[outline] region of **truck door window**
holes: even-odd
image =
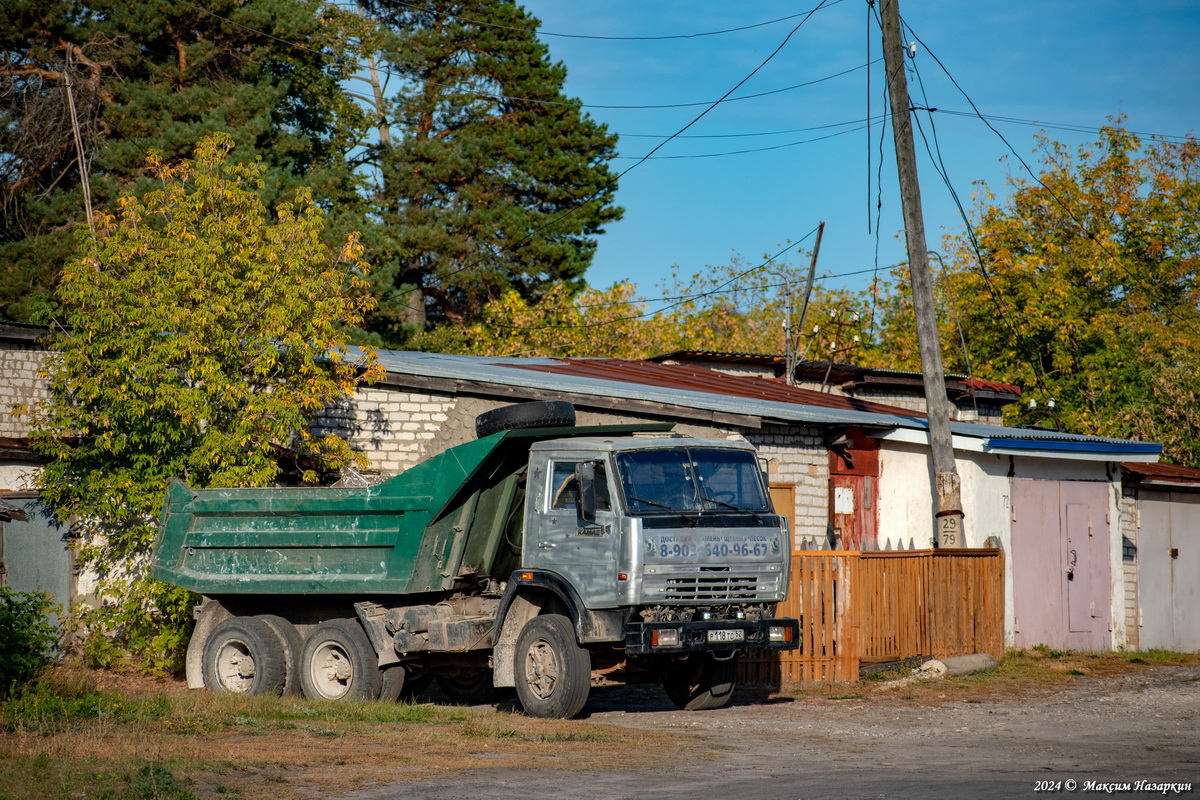
[[[550,505],[551,510],[578,510],[578,491],[575,476],[577,461],[555,461],[552,466],[551,476]],[[597,510],[611,511],[610,495],[605,468],[603,462],[593,462]]]

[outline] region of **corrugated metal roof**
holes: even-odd
[[[894,409],[887,414],[888,407],[840,398],[845,402],[839,405],[818,405],[816,400],[831,397],[814,392],[803,400],[797,395],[788,400],[777,399],[773,392],[751,396],[718,393],[711,387],[721,379],[761,381],[765,392],[772,382],[754,378],[738,378],[711,372],[704,376],[708,385],[703,392],[699,386],[681,386],[677,380],[664,385],[636,381],[613,368],[618,364],[651,366],[649,362],[596,359],[607,364],[586,369],[578,365],[591,359],[516,358],[465,356],[405,351],[378,351],[380,364],[391,373],[514,386],[550,391],[654,402],[732,414],[763,417],[768,419],[818,424],[851,424],[924,428],[924,422],[905,410]],[[858,410],[868,404],[873,410]]]
[[[885,378],[911,378],[921,382],[923,376],[920,372],[860,366],[850,364],[803,359],[796,363],[796,375],[814,378],[829,379],[840,383],[870,376]],[[770,354],[697,350],[681,350],[645,359],[652,362],[681,361],[719,365],[748,365],[785,370],[786,364],[783,356]],[[1021,388],[1014,385],[950,373],[946,373],[946,380],[963,384],[968,387],[1020,396]]]
[[[906,410],[806,390],[759,378],[732,376],[698,367],[612,359],[572,359],[481,357],[399,351],[379,351],[379,360],[388,372],[530,388],[558,392],[647,401],[780,421],[827,425],[861,425],[926,430],[926,420]],[[1102,451],[1109,444],[1125,444],[1126,440],[1084,436],[1045,430],[1019,429],[973,423],[951,422],[952,433],[978,439],[1040,440],[1097,444]],[[651,373],[650,368],[672,371]]]
[[[710,363],[732,365],[750,365],[768,367],[785,367],[785,360],[783,356],[768,354],[740,352],[729,352],[698,350],[680,350],[644,359],[648,361],[660,363],[667,361],[688,361],[700,363]]]
[[[1195,484],[1200,485],[1200,469],[1165,463],[1122,463],[1122,468],[1126,471],[1134,474],[1143,480],[1150,481],[1158,481],[1185,484]]]
[[[781,381],[725,374],[700,366],[598,358],[594,359],[563,358],[552,364],[519,364],[514,366],[525,369],[609,380],[630,382],[667,389],[675,389],[801,405],[893,415],[924,417],[922,413],[878,403],[791,386]]]

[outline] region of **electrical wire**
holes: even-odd
[[[1108,255],[1112,264],[1116,266],[1121,264],[1117,254],[1112,251],[1109,246],[1088,229],[1072,208],[1052,189],[1045,183],[1008,141],[982,114],[975,103],[936,55],[905,22],[904,25],[913,37],[935,61],[943,72],[972,108],[974,114],[998,137],[1031,177],[1066,214],[1083,236],[1093,242]],[[1156,295],[1155,284],[1147,279],[1136,274],[1127,266],[1121,265],[1121,269],[1130,280],[1142,286],[1149,296],[1159,300],[1167,314],[1193,333],[1200,333],[1190,320],[1184,318],[1177,313],[1168,302]],[[983,270],[982,253],[977,251],[977,257]]]
[[[1012,320],[1013,316],[1003,295],[988,272],[979,243],[969,216],[951,179],[940,148],[932,113],[930,111],[930,130],[933,140],[932,146],[919,117],[913,110],[910,114],[934,169],[942,180],[963,223],[971,249],[976,257],[976,264],[1000,319],[1008,330],[1019,351],[1024,351],[1020,357],[1030,369],[1036,384],[1043,393],[1050,394],[1046,382],[1046,377],[1036,350],[1027,337],[1017,330]],[[926,111],[931,106],[917,62],[912,58],[911,71],[915,77]],[[902,25],[916,38],[916,34],[902,20]]]
[[[539,28],[535,32],[542,36],[571,39],[607,41],[652,41],[683,40],[723,35],[755,29],[791,20],[812,13],[808,11],[794,14],[758,23],[743,26],[712,31],[688,34],[668,34],[652,36],[607,36],[587,34],[575,34],[545,31]],[[438,16],[456,19],[475,25],[505,30],[514,30],[525,31],[525,29],[485,22],[460,15],[450,14],[442,14]],[[394,1],[398,4],[417,11],[427,11],[416,4],[398,0]],[[832,0],[819,6],[831,7],[845,0]]]
[[[676,139],[721,139],[761,137],[796,134],[849,126],[860,126],[864,124],[873,124],[879,121],[882,117],[870,117],[866,118],[786,130],[742,133],[726,134],[694,134],[677,136]],[[621,139],[636,138],[661,139],[668,138],[671,134],[639,134],[616,132]]]
[[[667,156],[653,156],[641,160],[679,160],[721,157],[765,152],[785,149],[826,140],[863,130],[866,126],[860,125],[850,129],[829,134],[823,136],[776,145],[714,153],[673,155]],[[613,156],[613,160],[631,160],[638,157]]]
[[[765,97],[811,86],[841,77],[868,68],[881,59],[877,59],[876,62],[869,62],[853,67],[816,79],[785,87],[752,94],[733,97],[726,96],[717,101],[699,101],[671,104],[639,105],[613,105],[584,103],[580,104],[580,108],[612,110],[647,110],[698,107],[721,102],[736,102]]]
[[[862,64],[814,80],[749,95],[734,97],[724,96],[715,101],[707,100],[668,104],[598,104],[567,100],[560,101],[493,94],[478,90],[469,90],[469,94],[481,99],[532,104],[542,106],[610,110],[666,110],[670,109],[709,106],[725,102],[735,102],[760,98],[782,93],[828,81],[867,68],[871,64]],[[330,54],[241,23],[184,0],[177,0],[183,5],[245,30],[318,56],[340,66],[360,70],[369,69],[368,65],[352,59],[339,58]],[[792,32],[793,34],[816,10],[845,0],[826,0],[811,11],[799,16],[806,17]],[[405,80],[405,76],[377,65],[376,70],[390,78]],[[458,85],[426,81],[428,85],[443,88],[463,89]],[[527,29],[510,28],[517,31]]]
[[[605,327],[629,321],[651,317],[694,300],[724,294],[728,286],[746,276],[764,268],[814,235],[819,228],[814,228],[804,236],[784,248],[761,263],[727,279],[712,289],[692,295],[682,295],[668,299],[676,301],[654,310],[596,323],[534,326],[518,326],[497,322],[485,323],[491,326],[508,330],[529,331],[564,329],[581,329]],[[622,305],[642,304],[650,301],[634,299],[629,301],[614,301],[610,303],[596,304],[587,307],[588,309]]]
[[[685,132],[697,123],[743,85],[775,58],[796,32],[819,10],[826,4],[823,0],[818,6],[805,14],[802,20],[789,32],[775,49],[756,67],[716,101],[669,137],[658,144],[634,163],[614,177],[590,195],[563,212],[515,240],[512,246],[515,247],[541,233],[584,207],[616,184],[633,170],[640,166],[674,139]],[[486,256],[454,269],[442,277],[449,277],[476,266],[489,259]]]

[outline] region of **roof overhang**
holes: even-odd
[[[1048,437],[1036,438],[953,434],[952,446],[955,451],[989,453],[1037,458],[1049,458],[1082,461],[1110,461],[1152,463],[1157,462],[1162,446],[1156,443],[1111,440],[1079,436],[1075,437],[1052,438]],[[890,441],[929,445],[928,431],[900,428],[885,434],[879,438]]]

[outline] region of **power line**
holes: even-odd
[[[1093,242],[1106,253],[1114,266],[1120,265],[1118,254],[1113,252],[1108,245],[1093,233],[1088,228],[1069,205],[1035,173],[1022,156],[1017,152],[1003,135],[982,115],[977,106],[937,56],[906,23],[909,31],[940,67],[943,72],[972,108],[975,114],[1004,144],[1035,182],[1045,190],[1047,194],[1075,225],[1083,236]],[[1121,269],[1132,282],[1140,284],[1150,297],[1160,300],[1154,289],[1154,283],[1136,274],[1127,266],[1121,264]],[[1170,303],[1162,302],[1163,307],[1167,314],[1193,333],[1199,333],[1191,321],[1184,318],[1174,311]],[[982,254],[977,251],[981,269],[983,268]],[[977,247],[977,243],[973,241],[973,246]]]
[[[687,34],[667,34],[652,36],[608,36],[589,34],[576,34],[546,31],[539,28],[535,32],[542,36],[571,39],[610,41],[651,41],[682,40],[716,36],[745,31],[772,25],[801,17],[813,12],[810,10],[758,23],[712,31]],[[482,21],[456,14],[443,14],[439,16],[460,20],[475,25],[505,30],[528,30]],[[412,3],[396,0],[397,4],[419,11],[430,11]],[[832,0],[832,2],[822,3],[818,6],[832,7],[845,0]]]
[[[752,273],[762,269],[802,243],[816,233],[817,227],[761,263],[729,278],[710,290],[692,295],[683,295],[664,299],[676,301],[655,310],[596,323],[535,326],[518,326],[497,322],[484,323],[491,326],[510,330],[531,331],[561,329],[576,329],[614,325],[623,322],[651,317],[695,299],[700,299],[724,293],[729,285]],[[654,302],[650,300],[635,299],[628,301],[615,301],[583,307],[587,309]]]
[[[585,103],[580,104],[581,108],[612,110],[647,110],[685,108],[703,106],[721,102],[735,102],[760,98],[814,85],[841,77],[868,68],[882,59],[877,59],[873,62],[869,62],[853,67],[816,79],[785,87],[752,94],[733,97],[726,96],[717,101],[700,101],[670,104],[632,105],[616,105]]]
[[[785,36],[783,40],[763,61],[722,96],[672,135],[658,144],[634,163],[614,177],[590,195],[535,229],[517,239],[514,243],[514,247],[541,233],[582,208],[613,186],[621,179],[645,162],[674,139],[688,130],[714,109],[774,59],[792,37],[811,17],[814,13],[825,5],[825,0],[820,5],[805,14],[803,19]],[[449,277],[471,268],[487,260],[486,256],[451,271],[445,277]]]
[[[559,101],[502,95],[467,89],[467,93],[479,98],[509,102],[522,102],[545,106],[611,110],[666,110],[680,108],[711,106],[724,102],[735,102],[760,98],[791,91],[835,79],[869,67],[869,62],[809,81],[763,92],[735,97],[726,95],[715,101],[708,100],[666,104],[598,104],[567,100]],[[338,58],[330,54],[241,23],[184,0],[178,0],[181,4],[247,31],[316,55],[344,67],[352,67],[358,70],[369,69],[368,65],[353,59]],[[839,3],[845,0],[826,0],[811,11],[793,16],[804,16],[806,21],[816,10]],[[376,67],[378,71],[389,77],[405,80],[405,76],[384,68]],[[457,85],[431,82],[427,84],[444,88],[463,88]],[[528,30],[507,26],[493,26],[513,30]],[[803,20],[792,32],[803,26]]]
[[[887,118],[887,114],[883,116],[852,120],[815,126],[775,131],[769,131],[727,134],[694,134],[677,136],[676,139],[722,139],[764,137],[805,133],[833,128],[871,124]],[[668,138],[669,134],[637,134],[616,132],[621,139],[634,138],[640,138],[659,139]]]
[[[772,151],[790,148],[802,145],[826,140],[863,130],[867,125],[860,125],[856,127],[822,136],[783,144],[715,153],[670,155],[666,156],[642,157],[642,160],[680,160],[706,158],[712,158]],[[637,157],[614,156],[612,160],[629,160]]]

